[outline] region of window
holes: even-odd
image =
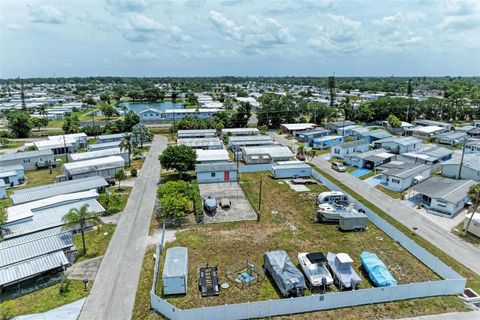
[[[334,150],[335,155],[336,154],[340,154],[340,150],[336,148]],[[348,153],[348,152],[347,151],[347,153]]]
[[[24,159],[23,162],[26,163],[30,163],[30,159]]]
[[[216,173],[215,172],[211,172],[211,177],[216,177]]]
[[[400,182],[401,181],[397,179],[393,179],[393,177],[391,181],[394,183],[399,184]]]

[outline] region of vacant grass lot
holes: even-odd
[[[346,252],[355,260],[354,267],[363,279],[361,289],[373,286],[362,271],[359,255],[363,250],[374,252],[384,261],[400,284],[439,279],[435,274],[372,224],[367,231],[359,233],[349,233],[337,231],[335,224],[314,224],[312,220],[315,207],[315,196],[326,188],[319,186],[310,186],[312,193],[296,193],[285,184],[270,178],[268,173],[241,174],[242,186],[252,204],[256,207],[258,202],[259,180],[263,178],[262,206],[260,222],[241,222],[212,225],[195,226],[177,233],[177,240],[166,247],[185,246],[189,248],[189,283],[187,296],[167,297],[169,302],[181,308],[187,308],[270,299],[276,299],[280,297],[273,283],[268,279],[243,291],[231,283],[229,289],[221,291],[220,296],[206,299],[200,297],[197,286],[197,268],[207,263],[218,265],[222,282],[226,282],[225,269],[247,259],[261,266],[264,251],[282,249],[287,251],[293,262],[298,266],[297,253],[302,252],[323,251]],[[364,315],[365,307],[355,308],[351,319],[373,319],[418,314],[464,310],[463,304],[456,297],[440,297],[438,298],[386,304],[375,306],[374,311]],[[338,310],[327,313],[337,317],[346,311]],[[311,314],[297,316],[300,318],[311,319]],[[156,292],[161,295],[161,280]],[[330,291],[338,291],[332,286]]]
[[[86,255],[83,255],[83,251],[82,238],[80,233],[74,235],[73,240],[74,244],[78,251],[78,254],[75,262],[79,262],[94,258],[100,256],[104,255],[107,249],[116,227],[117,226],[109,224],[105,224],[100,227],[100,230],[97,234],[97,230],[92,230],[85,233],[85,236],[87,251]]]
[[[62,174],[62,165],[60,164],[52,168],[52,172],[51,175],[48,168],[41,169],[29,171],[24,171],[27,178],[27,183],[23,185],[18,187],[18,189],[29,188],[47,184],[50,184],[55,182],[57,176]]]
[[[44,288],[29,294],[17,298],[12,300],[8,300],[0,303],[0,319],[10,319],[15,316],[43,312],[71,303],[87,296],[93,284],[91,281],[88,286],[87,291],[84,291],[84,283],[80,280],[70,280],[70,284],[68,292],[63,293],[59,293],[59,284]]]

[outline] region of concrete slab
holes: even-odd
[[[74,264],[67,270],[67,277],[71,279],[84,280],[82,279],[94,280],[102,262],[103,256],[95,258]]]
[[[213,215],[205,213],[204,218],[204,223],[215,223],[237,221],[256,220],[257,216],[247,199],[239,183],[235,182],[231,182],[229,183],[222,183],[200,184],[199,186],[201,198],[205,198],[211,195],[215,196],[218,202],[222,198],[228,198],[231,203],[231,207],[225,210],[217,206],[217,212]]]
[[[306,185],[298,184],[294,184],[290,181],[288,180],[284,180],[287,185],[293,190],[297,192],[306,192],[310,191]]]

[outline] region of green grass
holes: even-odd
[[[454,228],[452,229],[452,233],[459,237],[467,242],[471,243],[476,246],[479,246],[480,244],[480,238],[474,235],[475,234],[467,233],[465,236],[463,233],[465,229],[464,226],[464,222],[462,221],[461,223]],[[471,225],[470,228],[471,230]]]
[[[166,246],[185,246],[189,248],[189,286],[187,296],[167,297],[169,302],[181,308],[187,308],[280,298],[274,284],[267,279],[247,290],[241,290],[227,279],[225,273],[226,268],[247,259],[261,266],[264,251],[279,249],[286,250],[296,264],[298,252],[318,251],[348,252],[355,261],[354,266],[363,279],[361,287],[366,288],[373,286],[361,271],[361,262],[358,257],[361,251],[368,250],[376,252],[387,265],[399,283],[438,280],[438,276],[372,224],[366,232],[354,233],[338,231],[335,224],[313,224],[313,215],[316,207],[315,196],[320,192],[328,190],[322,185],[308,186],[312,192],[302,193],[294,192],[285,184],[271,178],[268,173],[241,174],[241,185],[249,200],[255,208],[258,201],[259,180],[263,179],[261,222],[238,222],[210,225],[191,226],[188,230],[177,232],[175,241]],[[454,297],[439,297],[428,301],[428,306],[423,306],[424,300],[416,300],[408,310],[401,310],[402,303],[393,304],[391,308],[384,309],[379,313],[364,317],[359,311],[354,311],[356,318],[373,319],[397,316],[401,314],[409,314],[423,308],[425,313],[464,310],[463,304]],[[203,299],[199,296],[197,286],[197,268],[206,263],[218,265],[220,277],[231,284],[229,289],[222,292],[219,297]],[[156,290],[161,295],[161,282]],[[335,314],[340,315],[345,311],[337,310]],[[335,292],[337,288],[331,287],[330,291]],[[439,309],[440,304],[444,309]]]
[[[10,142],[6,145],[0,145],[0,150],[10,149],[17,148],[18,148],[24,145],[26,143],[22,141],[8,141]]]
[[[326,172],[311,164],[318,172],[356,199],[362,202],[366,206],[406,235],[437,257],[467,279],[467,286],[472,287],[475,291],[480,291],[480,276],[473,272],[441,250],[434,246],[429,242],[381,210],[373,204],[345,185]]]
[[[375,188],[381,191],[390,197],[397,200],[402,198],[403,194],[403,192],[399,192],[393,191],[381,185],[377,185]]]
[[[68,292],[64,293],[59,293],[59,284],[44,288],[29,294],[10,300],[5,301],[0,303],[0,319],[9,319],[16,316],[28,314],[44,312],[78,300],[82,298],[86,297],[93,283],[89,283],[88,287],[88,291],[84,291],[84,283],[80,280],[71,280]]]
[[[83,261],[104,255],[107,249],[116,227],[117,226],[109,224],[105,224],[101,226],[99,234],[96,230],[92,230],[85,233],[85,237],[87,250],[87,254],[83,256],[83,250],[81,234],[79,233],[74,235],[73,242],[78,251],[78,254],[75,262],[79,262]]]
[[[374,171],[373,171],[371,172],[370,172],[360,177],[360,180],[365,180],[374,176],[378,173]]]
[[[48,168],[41,169],[29,171],[24,171],[27,178],[27,183],[24,185],[17,188],[19,189],[28,188],[43,185],[50,184],[55,182],[57,176],[62,174],[61,164],[60,164],[53,168],[52,167],[52,171],[51,175]]]

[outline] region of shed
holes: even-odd
[[[174,247],[167,249],[163,271],[162,278],[163,295],[167,295],[180,294],[185,294],[187,290],[188,272],[188,249],[185,247]]]
[[[195,170],[197,178],[198,183],[208,183],[229,182],[233,182],[237,181],[237,177],[238,169],[234,163],[230,162],[225,162],[223,163],[212,163],[198,164],[195,166]]]
[[[279,165],[272,166],[272,173],[274,178],[279,179],[287,178],[302,177],[310,177],[312,173],[312,168],[308,165],[304,163],[300,163],[302,164]]]

